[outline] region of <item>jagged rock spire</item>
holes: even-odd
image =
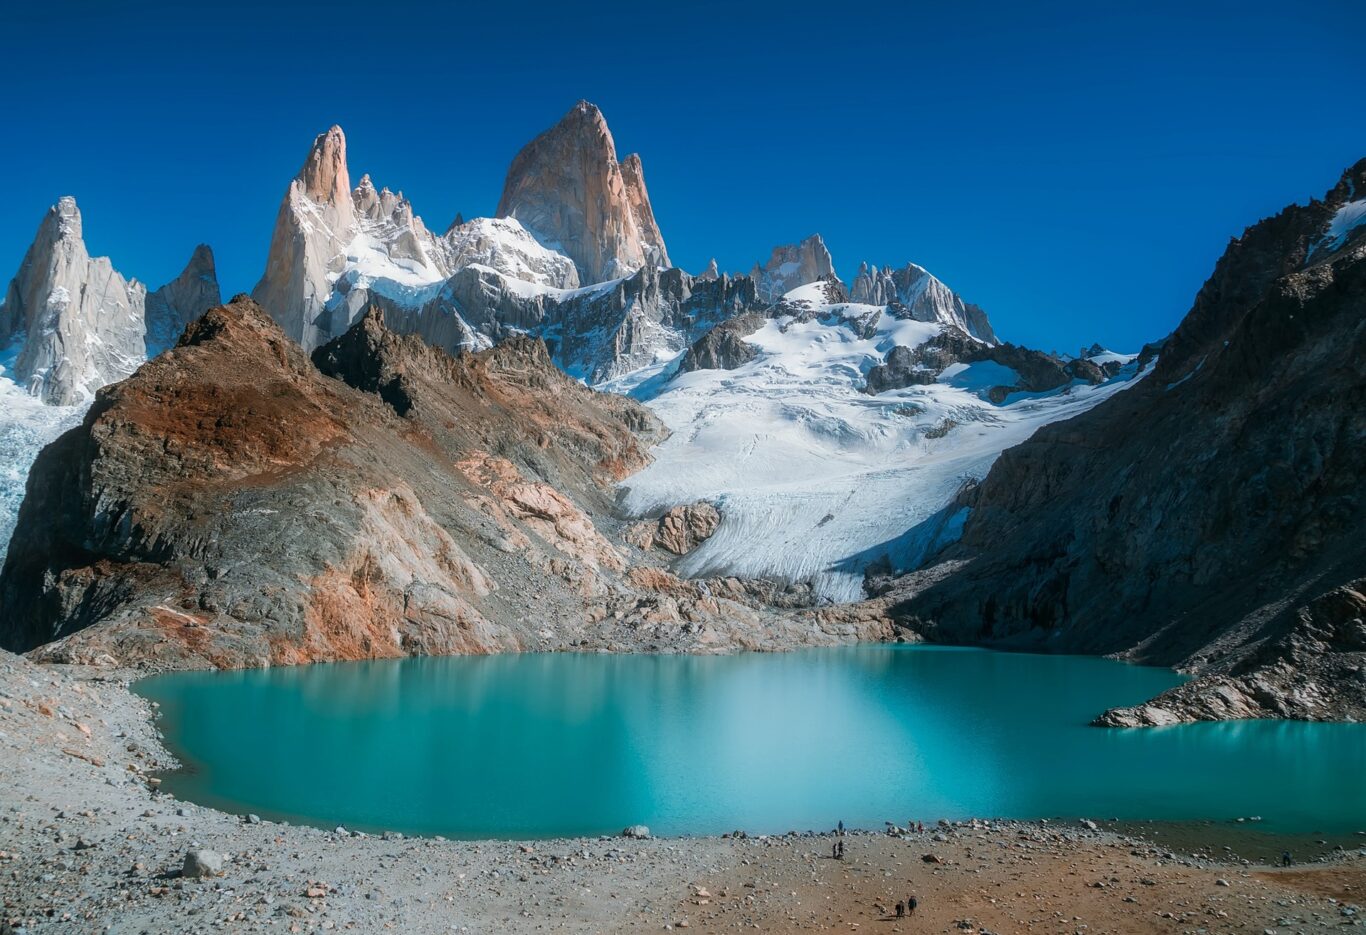
[[[118,274],[107,257],[90,258],[84,243],[82,218],[74,197],[64,196],[48,212],[8,289],[0,313],[0,341],[7,343],[22,336],[24,344],[11,376],[48,404],[71,405],[90,398],[99,387],[129,375],[143,359],[145,286]]]
[[[276,319],[288,335],[310,349],[327,337],[326,323],[320,320],[333,287],[333,280],[344,262],[344,250],[355,234],[355,212],[346,157],[346,139],[341,127],[335,126],[317,136],[300,170],[287,189],[280,208],[271,241],[265,272],[253,291],[252,298]]]
[[[786,245],[775,247],[768,261],[762,265],[756,263],[750,275],[755,281],[759,296],[766,301],[775,301],[786,293],[803,285],[822,280],[838,282],[830,252],[819,234],[813,234],[795,245]]]
[[[147,358],[152,358],[174,345],[187,325],[201,317],[208,309],[221,304],[221,294],[216,275],[216,265],[212,249],[206,244],[200,244],[195,248],[187,265],[178,277],[147,296],[145,317],[146,321],[145,350]]]
[[[899,305],[914,320],[952,325],[987,343],[997,343],[997,338],[984,311],[980,307],[966,302],[945,284],[922,267],[910,262],[897,270],[889,266],[880,269],[865,262],[861,264],[851,289],[852,301],[876,305]]]
[[[597,282],[624,276],[647,265],[668,267],[668,254],[649,201],[639,157],[633,154],[618,164],[614,140],[598,107],[581,100],[554,126],[542,133],[517,154],[509,169],[496,216],[514,218],[543,243],[573,259],[582,282]]]

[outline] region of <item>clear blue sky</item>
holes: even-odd
[[[1230,236],[1285,204],[1323,194],[1347,165],[1365,154],[1366,3],[1347,2],[1013,3],[622,3],[288,3],[7,3],[0,45],[0,171],[11,189],[0,208],[0,278],[12,275],[47,206],[68,192],[81,203],[90,248],[154,287],[177,273],[199,240],[215,247],[224,293],[249,290],[262,270],[277,203],[316,133],[337,122],[348,132],[352,173],[406,192],[431,228],[495,210],[507,164],[520,146],[583,97],[603,107],[622,153],[641,152],[654,205],[675,263],[696,271],[714,254],[725,269],[746,269],[774,245],[821,231],[846,279],[863,259],[883,264],[916,260],[985,308],[1004,338],[1064,351],[1094,340],[1125,350],[1166,333],[1180,318]]]

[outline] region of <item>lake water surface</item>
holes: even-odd
[[[613,833],[639,822],[664,835],[828,829],[839,819],[852,827],[881,828],[882,822],[974,817],[1187,820],[1262,816],[1265,830],[1336,833],[1366,830],[1366,725],[1322,725],[1265,721],[1125,730],[1090,728],[1086,723],[1105,708],[1142,701],[1181,680],[1171,672],[1096,659],[908,646],[858,646],[787,653],[705,657],[577,654],[426,658],[232,672],[174,673],[137,682],[136,691],[161,704],[160,729],[185,768],[165,776],[164,788],[183,798],[231,811],[323,825],[464,837],[543,837]]]

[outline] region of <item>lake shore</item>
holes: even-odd
[[[1355,908],[1366,901],[1366,838],[1284,837],[1228,824],[1086,826],[1043,822],[968,822],[902,835],[869,832],[846,835],[844,860],[830,859],[831,835],[465,842],[332,831],[249,819],[175,800],[159,791],[155,773],[173,764],[156,734],[150,704],[127,689],[128,674],[41,665],[0,653],[0,894],[0,931],[161,932],[233,931],[569,932],[689,930],[1019,932],[1297,932],[1364,923]],[[220,873],[198,880],[179,875],[187,851],[203,849],[222,857]],[[911,893],[920,901],[915,920],[896,921],[891,909]],[[1286,847],[1298,858],[1290,870],[1271,866]]]

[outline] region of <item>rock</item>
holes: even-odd
[[[645,550],[658,547],[675,555],[683,555],[695,548],[712,535],[719,526],[721,516],[714,506],[704,501],[690,505],[673,507],[657,520],[634,524],[623,533],[623,539]]]
[[[929,864],[942,864],[943,860],[935,854],[927,853],[922,856],[922,862]]]
[[[186,853],[182,866],[181,877],[193,879],[204,879],[221,875],[223,871],[224,861],[223,856],[211,850],[200,848],[191,850]]]
[[[207,244],[200,244],[195,249],[186,267],[176,279],[147,295],[145,306],[145,356],[150,359],[175,345],[185,328],[211,308],[222,303],[213,252]]]
[[[139,282],[122,277],[107,257],[90,258],[84,243],[82,217],[74,198],[66,196],[48,211],[0,306],[0,343],[7,345],[19,337],[23,343],[12,373],[18,383],[50,405],[71,405],[91,399],[98,388],[127,376],[144,358],[146,288]]]
[[[632,839],[648,839],[651,835],[648,826],[636,824],[628,826],[621,831],[621,836]]]
[[[756,357],[758,350],[743,339],[761,328],[766,320],[762,314],[750,312],[722,322],[709,330],[694,342],[679,364],[678,375],[704,369],[736,369]]]
[[[618,164],[613,138],[599,109],[586,101],[580,101],[554,126],[540,135],[518,153],[509,169],[497,211],[498,218],[514,218],[544,243],[555,244],[575,263],[582,283],[594,283],[629,275],[645,266],[668,267],[668,255],[646,192],[640,157],[632,154]]]
[[[989,344],[997,344],[997,338],[984,312],[979,307],[966,302],[941,281],[920,266],[910,263],[899,269],[881,268],[862,263],[849,293],[854,302],[893,307],[893,312],[917,321],[943,323]]]
[[[269,249],[265,272],[251,294],[280,324],[287,335],[310,350],[330,337],[330,328],[319,324],[326,320],[323,313],[348,246],[358,231],[346,155],[346,137],[338,125],[317,137],[297,175],[289,185],[279,210]]]

